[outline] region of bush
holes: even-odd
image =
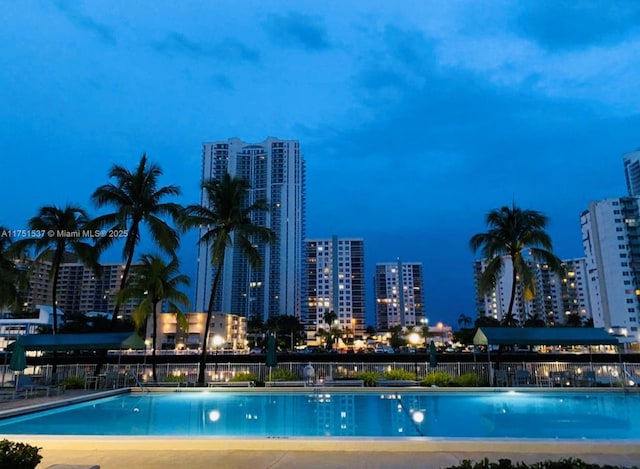
[[[14,442],[4,439],[0,443],[0,468],[23,469],[35,469],[42,459],[42,457],[39,453],[40,448],[24,443]]]
[[[366,387],[375,387],[376,383],[382,377],[381,373],[368,371],[369,372],[363,372],[355,373],[353,376],[354,379],[358,379],[363,381]]]
[[[421,386],[434,386],[443,387],[450,386],[454,381],[451,375],[443,371],[436,371],[426,375],[421,382]]]
[[[499,459],[498,462],[491,462],[486,458],[476,463],[470,460],[464,460],[458,465],[454,466],[450,466],[444,469],[627,469],[620,466],[616,466],[593,464],[587,463],[579,459],[568,458],[557,461],[546,461],[530,464],[519,462],[514,463],[508,459]],[[634,465],[632,469],[638,469]]]
[[[482,378],[478,375],[474,373],[467,373],[467,374],[460,375],[456,381],[456,385],[463,387],[476,387],[482,385]]]
[[[394,369],[387,371],[384,375],[384,379],[391,380],[397,380],[401,381],[406,380],[416,380],[416,373],[408,371],[401,369]]]
[[[241,382],[254,381],[254,382],[258,380],[257,376],[251,373],[247,372],[243,372],[237,374],[230,379],[230,381],[235,382]]]
[[[171,375],[166,375],[164,379],[165,382],[176,383],[182,383],[187,381],[187,379],[186,375],[177,375],[169,374]]]
[[[291,371],[286,369],[276,369],[271,372],[267,377],[267,381],[293,381],[298,379],[297,375]]]
[[[85,379],[79,376],[70,376],[62,381],[60,384],[66,389],[84,389],[85,385]]]

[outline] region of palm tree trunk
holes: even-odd
[[[511,322],[513,321],[513,308],[515,300],[516,293],[517,279],[517,275],[515,265],[515,259],[512,255],[512,277],[511,296],[509,301],[509,305],[507,315],[508,320]],[[506,324],[509,325],[511,324]]]
[[[213,284],[208,306],[206,321],[204,327],[202,350],[199,362],[198,385],[203,387],[205,384],[205,370],[207,358],[207,351],[208,337],[210,329],[210,325],[213,313],[215,297],[221,277],[221,273],[224,262],[224,253],[219,264],[218,264]]]
[[[123,291],[126,286],[127,280],[128,282],[128,277],[133,260],[135,248],[135,238],[136,240],[138,229],[138,222],[133,222],[130,230],[129,231],[129,235],[134,241],[132,241],[128,250],[126,263],[123,272],[120,286],[119,291]],[[120,308],[120,304],[117,300],[114,309],[111,325],[112,325],[112,330],[115,329]]]
[[[119,291],[124,290],[132,263],[134,255],[135,243],[136,241],[132,241],[128,250],[126,263],[123,272]],[[94,373],[95,377],[99,375],[103,366],[106,361],[107,354],[107,350],[102,350],[98,357]],[[120,309],[120,305],[119,301],[116,301],[113,312],[111,322],[111,330],[115,331],[116,326]],[[133,237],[134,240],[137,235],[137,223],[132,223],[131,229],[129,231],[129,237]]]
[[[52,306],[53,322],[52,327],[53,331],[53,335],[57,334],[58,327],[57,306],[57,295],[59,271],[59,267],[61,263],[64,250],[61,254],[57,248],[54,255],[54,256],[52,269],[53,267],[52,298]],[[54,349],[52,359],[52,374],[57,372],[57,351]]]
[[[154,383],[158,382],[157,381],[156,366],[156,349],[157,327],[157,308],[158,302],[152,302],[153,314],[153,319],[152,342],[152,378]]]

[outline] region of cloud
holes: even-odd
[[[117,41],[114,33],[112,29],[105,25],[96,21],[92,18],[77,11],[72,5],[76,5],[69,2],[56,1],[55,5],[60,12],[75,26],[80,29],[87,31],[98,37],[103,43],[113,46],[117,45]]]
[[[271,15],[263,24],[266,31],[275,44],[285,47],[289,47],[300,48],[307,51],[323,51],[331,48],[326,28],[323,23],[321,18],[316,17],[293,12],[286,15]]]
[[[255,62],[259,61],[259,53],[255,50],[250,48],[243,43],[235,39],[227,38],[215,44],[210,44],[194,41],[180,32],[172,31],[165,36],[161,41],[152,42],[152,47],[157,51],[167,56],[172,57],[186,55],[195,58],[212,58],[220,60],[239,60],[249,62]]]
[[[515,17],[514,30],[532,39],[547,50],[555,51],[559,49],[563,50],[595,45],[605,45],[621,41],[640,24],[640,4],[636,2],[609,0],[605,2],[597,0],[584,0],[580,1],[568,0],[545,2],[527,2],[518,4],[523,7]]]

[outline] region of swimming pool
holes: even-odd
[[[640,440],[640,423],[631,416],[640,415],[640,395],[624,393],[481,392],[477,393],[357,392],[330,392],[324,390],[307,392],[251,393],[215,392],[180,393],[135,393],[115,396],[7,419],[0,421],[0,434],[63,435],[254,437],[282,438],[287,437],[379,437],[404,438],[408,437],[484,439],[633,440]]]

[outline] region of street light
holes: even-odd
[[[438,322],[437,327],[439,328],[440,332],[441,339],[442,343],[442,346],[445,347],[444,330],[444,326],[442,322]]]
[[[217,359],[218,351],[219,347],[225,343],[225,341],[223,337],[217,334],[213,336],[213,345],[215,357],[214,372],[215,378],[218,379],[218,357]]]
[[[422,334],[424,341],[424,345],[426,348],[427,344],[427,337],[429,332],[428,327],[429,320],[425,317],[421,317],[420,320],[422,332]]]

